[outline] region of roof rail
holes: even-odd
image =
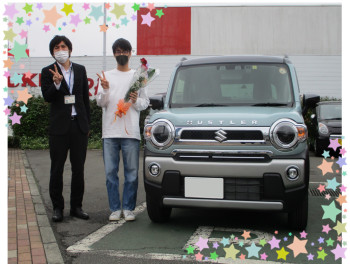
[[[288,55],[286,54],[285,53],[283,60],[285,63],[291,63],[291,62]]]

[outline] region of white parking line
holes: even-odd
[[[123,225],[126,221],[123,219],[117,222],[111,222],[108,224],[99,229],[85,238],[79,241],[73,245],[67,248],[67,251],[71,253],[78,253],[92,251],[91,246],[95,243],[100,240],[107,235]],[[146,204],[145,202],[135,208],[134,213],[136,215],[142,212],[146,209]]]
[[[102,250],[97,250],[92,252],[90,251],[89,253],[97,252],[100,254],[108,255],[112,257],[119,257],[132,258],[152,260],[159,260],[176,261],[177,264],[180,261],[195,263],[199,263],[203,262],[208,263],[215,263],[230,264],[234,263],[253,264],[260,264],[264,263],[269,264],[294,264],[285,261],[281,262],[267,261],[263,260],[251,259],[246,259],[242,260],[238,258],[234,260],[230,258],[219,257],[215,260],[211,259],[206,260],[196,261],[195,256],[191,255],[192,256],[187,256],[176,254],[154,253],[139,254],[129,253],[124,251]]]

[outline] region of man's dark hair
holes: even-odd
[[[70,52],[72,51],[72,44],[70,40],[66,37],[62,35],[56,35],[50,42],[49,47],[51,55],[54,56],[54,47],[63,41],[67,46]]]
[[[117,49],[118,48],[119,48],[124,51],[129,51],[129,53],[132,49],[132,47],[129,41],[123,38],[120,38],[118,39],[114,42],[112,46],[113,54],[115,54]]]

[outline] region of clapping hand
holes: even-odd
[[[62,74],[61,76],[60,73],[58,71],[56,64],[54,64],[55,71],[54,71],[50,69],[49,70],[53,75],[53,80],[57,85],[60,84],[63,78]]]
[[[104,71],[102,71],[103,79],[97,72],[97,75],[101,81],[101,85],[103,88],[104,89],[109,89],[109,83],[105,76]]]

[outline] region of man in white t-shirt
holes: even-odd
[[[103,146],[103,154],[107,189],[110,209],[112,213],[109,217],[109,221],[118,221],[123,214],[126,221],[130,221],[135,220],[134,210],[136,205],[138,182],[139,152],[140,140],[139,118],[140,112],[148,107],[149,103],[149,99],[145,87],[136,92],[130,94],[130,102],[132,103],[125,115],[117,116],[114,114],[118,110],[117,105],[120,99],[123,99],[129,88],[130,83],[135,71],[129,68],[129,63],[132,48],[130,42],[124,38],[119,38],[113,43],[112,50],[117,62],[116,68],[106,72],[102,72],[102,77],[98,74],[100,82],[96,98],[97,104],[103,108],[102,130]],[[118,175],[120,154],[121,149],[124,166],[124,185],[122,202],[121,204],[119,193],[119,179]]]

